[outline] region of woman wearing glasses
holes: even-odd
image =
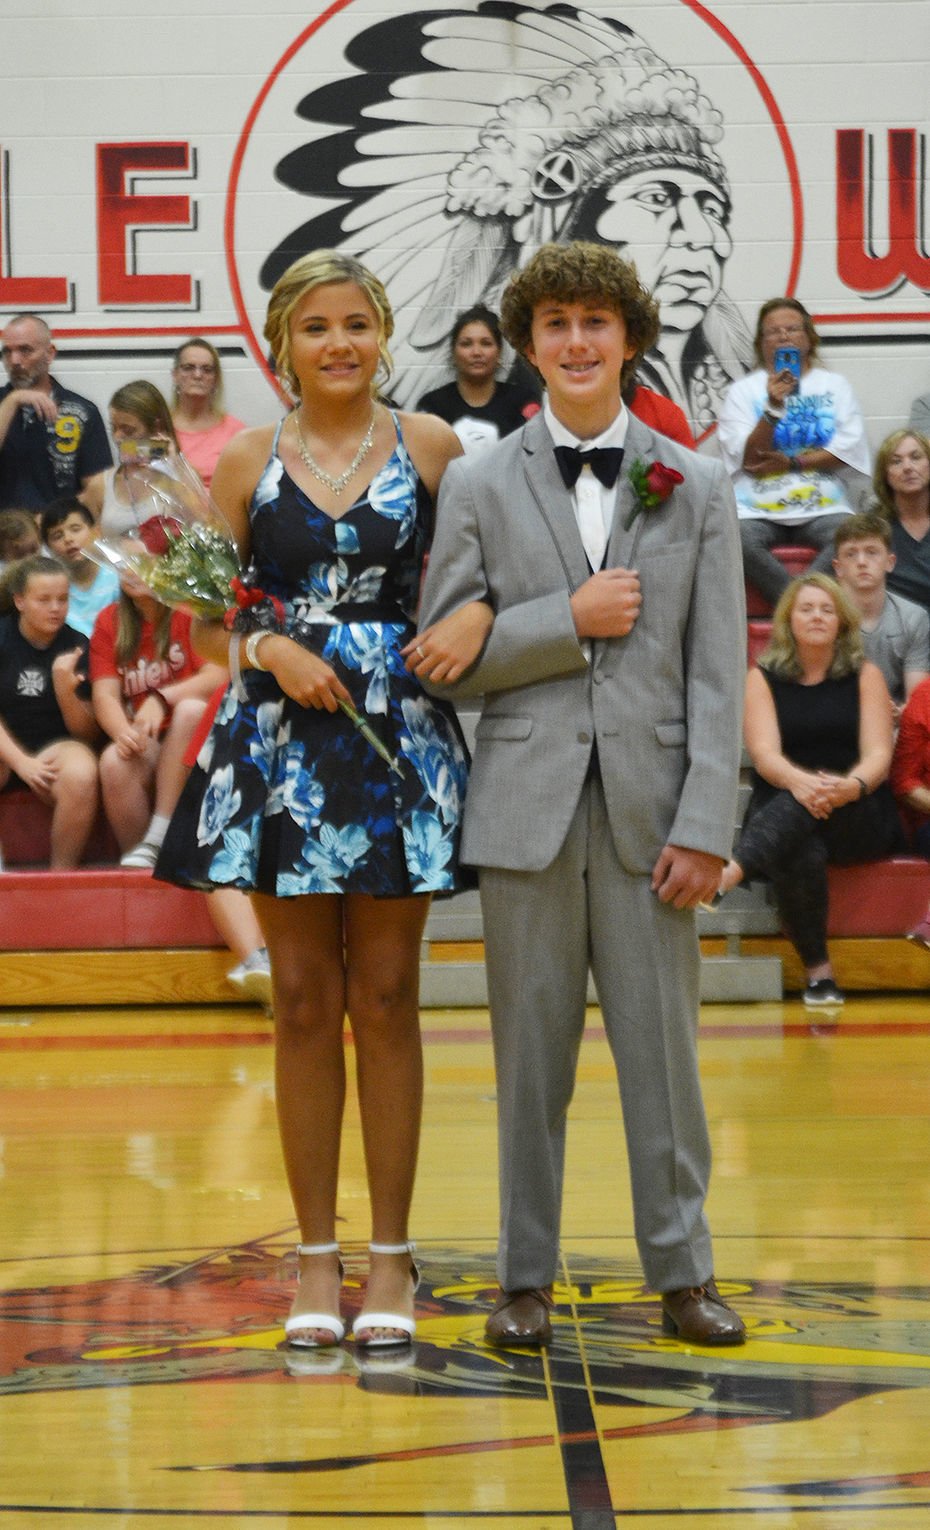
[[[834,532],[842,517],[854,510],[858,494],[854,476],[869,473],[870,459],[862,416],[850,386],[843,377],[819,365],[819,337],[808,312],[795,298],[782,297],[769,300],[760,308],[754,343],[758,369],[730,385],[719,414],[718,435],[723,460],[734,481],[746,577],[774,606],[791,577],[771,551],[774,546],[798,543],[818,549],[812,568],[831,572]]]
[[[184,342],[175,353],[172,377],[174,388],[172,418],[181,451],[208,489],[220,454],[230,439],[245,427],[243,422],[224,410],[221,362],[215,347],[203,338],[195,337]]]

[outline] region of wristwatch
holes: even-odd
[[[785,413],[785,409],[783,405],[779,408],[775,408],[769,404],[763,411],[763,417],[774,426],[778,424],[780,420],[784,418]]]

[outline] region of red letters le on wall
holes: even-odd
[[[136,233],[141,229],[193,227],[191,201],[187,194],[145,194],[136,192],[133,182],[134,175],[191,174],[192,157],[189,143],[182,142],[98,144],[97,149],[98,293],[100,307],[158,305],[190,306],[194,287],[189,274],[143,274],[136,269]]]
[[[66,276],[13,276],[9,267],[10,234],[9,157],[8,152],[0,150],[0,308],[18,310],[66,307],[69,303],[70,286]]]

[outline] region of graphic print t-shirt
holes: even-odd
[[[128,713],[131,717],[146,696],[173,682],[191,677],[202,668],[204,661],[193,651],[190,638],[191,618],[189,613],[177,610],[172,612],[169,630],[169,642],[166,656],[160,659],[155,657],[154,626],[143,621],[140,642],[135,659],[127,664],[117,665],[115,652],[118,621],[118,603],[104,608],[96,620],[90,644],[90,676],[92,682],[105,677],[120,678],[122,697]]]
[[[79,647],[83,651],[77,670],[86,677],[78,689],[78,696],[89,700],[90,688],[87,678],[87,637],[65,624],[47,648],[37,648],[23,637],[20,631],[18,614],[0,616],[0,720],[25,751],[33,754],[55,741],[69,736],[55,693],[52,677],[52,666],[57,656]]]

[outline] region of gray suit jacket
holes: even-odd
[[[591,643],[590,662],[574,631],[569,597],[590,575],[570,496],[560,476],[542,414],[484,454],[452,462],[444,475],[423,599],[421,628],[475,598],[491,602],[495,622],[481,656],[460,682],[439,691],[455,698],[484,697],[465,809],[462,859],[473,864],[534,871],[550,864],[563,842],[582,788],[595,737],[611,827],[621,862],[630,873],[648,875],[666,842],[729,857],[735,817],[746,641],[741,553],[732,488],[720,463],[685,450],[631,417],[606,565],[637,569],[644,603],[629,635]],[[636,501],[627,474],[637,457],[678,468],[685,480],[662,506],[638,514],[630,528],[624,524]]]

